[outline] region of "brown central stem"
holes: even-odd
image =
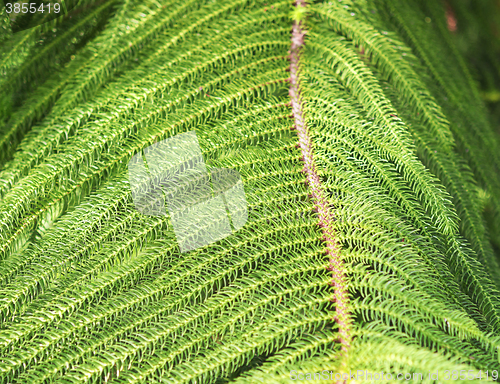
[[[316,210],[318,214],[319,224],[322,230],[328,256],[333,277],[332,284],[334,288],[334,301],[336,305],[335,321],[338,325],[340,337],[341,349],[343,353],[347,352],[351,342],[350,326],[351,320],[348,304],[347,280],[333,226],[334,218],[326,193],[318,174],[314,159],[311,138],[304,120],[303,107],[300,95],[299,82],[299,71],[300,51],[304,44],[305,34],[302,21],[294,21],[292,32],[292,41],[290,55],[290,87],[289,92],[294,120],[304,164],[304,171]],[[296,0],[296,7],[305,7],[305,0]]]

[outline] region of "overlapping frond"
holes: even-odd
[[[432,381],[428,373],[465,370],[481,383],[480,371],[500,369],[500,263],[495,245],[500,237],[499,138],[492,128],[473,80],[446,30],[443,8],[431,1],[365,0],[361,1],[303,2],[251,0],[165,2],[127,0],[106,2],[80,1],[80,13],[0,38],[0,244],[0,383],[281,383],[311,372],[338,382],[346,371],[391,372],[385,382],[398,382],[397,373],[421,375],[424,382]],[[127,166],[131,158],[157,142],[194,130],[208,170],[226,168],[237,170],[244,186],[248,215],[246,225],[224,238],[182,254],[177,242],[174,219],[168,214],[148,217],[135,207]],[[201,223],[193,232],[202,233],[210,224]]]

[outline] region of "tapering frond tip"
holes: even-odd
[[[299,23],[305,21],[309,12],[310,12],[306,5],[304,1],[303,0],[299,6],[299,1],[297,1],[297,5],[293,8],[289,15],[290,19],[294,22],[295,22]]]

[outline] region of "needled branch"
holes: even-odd
[[[289,92],[295,124],[295,129],[298,135],[307,182],[310,188],[313,201],[319,217],[319,225],[321,226],[328,256],[333,277],[332,285],[335,291],[333,300],[336,304],[336,312],[335,319],[339,328],[341,348],[343,353],[347,352],[351,342],[351,336],[350,332],[351,318],[348,307],[348,300],[347,281],[343,264],[340,255],[340,251],[333,227],[334,217],[329,205],[324,188],[318,175],[313,154],[311,138],[304,120],[302,101],[300,95],[299,72],[300,51],[304,44],[305,32],[302,19],[306,5],[304,0],[297,0],[292,32],[290,56],[291,65],[290,70],[290,87]]]

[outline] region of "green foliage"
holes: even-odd
[[[444,7],[437,1],[364,0],[318,1],[297,9],[291,1],[231,0],[218,1],[80,0],[77,13],[14,34],[0,24],[0,383],[72,383],[87,382],[160,383],[290,382],[290,372],[354,371],[419,373],[438,372],[442,381],[446,370],[473,370],[475,382],[485,382],[485,372],[500,368],[500,142],[476,84],[447,29]],[[144,216],[134,209],[126,166],[133,155],[156,142],[195,129],[206,162],[210,167],[238,169],[244,183],[249,213],[248,224],[228,237],[188,253],[180,253],[169,216]],[[305,177],[288,94],[292,21],[300,21],[307,32],[300,59],[300,85],[305,118],[314,146],[315,163],[335,218],[333,224],[348,279],[353,342],[347,354],[340,354],[330,271],[322,232]]]

